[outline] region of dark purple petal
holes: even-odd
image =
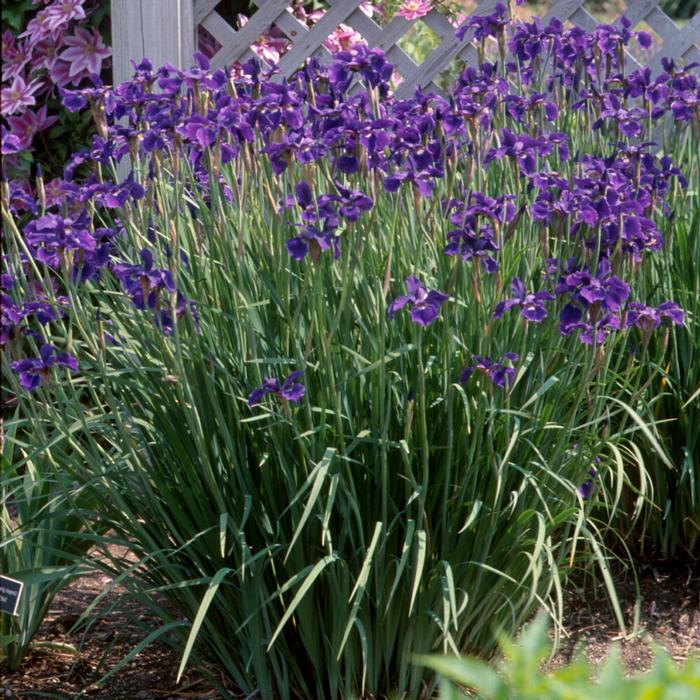
[[[253,390],[250,394],[248,398],[248,405],[252,407],[260,403],[266,394],[270,391],[263,387],[260,387]]]
[[[412,320],[419,325],[425,327],[431,325],[436,320],[439,315],[439,306],[427,305],[423,306],[416,306],[411,311]]]
[[[388,311],[389,315],[393,317],[397,312],[403,308],[409,303],[410,299],[408,296],[400,296],[395,299],[391,304]]]
[[[279,392],[281,397],[285,398],[286,400],[291,401],[297,403],[302,399],[305,394],[306,390],[304,384],[301,383],[291,384],[288,388],[284,388]]]
[[[287,240],[287,249],[290,256],[297,261],[302,261],[308,253],[309,248],[307,242],[301,236]]]
[[[20,373],[20,382],[23,387],[28,391],[32,391],[38,388],[42,384],[42,379],[39,373]]]
[[[68,353],[62,353],[57,355],[56,362],[68,368],[72,371],[75,372],[79,370],[79,361],[75,357]]]

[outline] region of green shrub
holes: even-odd
[[[627,676],[622,669],[618,647],[612,647],[607,661],[602,668],[586,662],[583,651],[571,664],[550,673],[544,673],[539,669],[550,652],[550,643],[547,636],[547,616],[541,615],[527,627],[515,643],[503,638],[501,645],[504,658],[497,668],[475,658],[439,657],[425,657],[416,661],[433,669],[445,679],[441,684],[440,700],[455,700],[459,698],[474,697],[473,693],[462,692],[459,688],[476,690],[482,700],[589,700],[594,697],[609,700],[693,700],[700,696],[700,659],[691,656],[683,665],[676,665],[662,649],[657,649],[654,667],[648,672]]]
[[[0,572],[24,583],[16,617],[0,613],[0,664],[12,670],[18,669],[47,613],[56,593],[86,570],[86,552],[94,538],[85,533],[86,520],[83,510],[93,506],[86,499],[86,489],[75,483],[69,474],[57,470],[45,452],[29,454],[18,446],[15,432],[21,424],[15,420],[6,437],[0,467]]]

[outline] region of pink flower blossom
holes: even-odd
[[[40,86],[38,83],[34,82],[27,84],[21,76],[16,76],[11,86],[12,87],[2,88],[0,112],[3,116],[14,114],[23,110],[23,108],[36,104],[34,94]]]
[[[4,57],[10,52],[14,50],[15,46],[15,37],[12,32],[8,29],[3,32],[1,38],[1,53]]]
[[[360,10],[369,17],[371,17],[376,13],[380,18],[383,14],[382,9],[374,6],[371,2],[367,1],[362,3],[359,7]]]
[[[49,7],[46,11],[49,17],[47,24],[51,30],[55,30],[59,28],[73,20],[81,20],[86,18],[85,12],[83,6],[84,0],[61,0]]]
[[[432,10],[432,0],[404,0],[402,5],[397,12],[397,16],[403,17],[407,20],[413,20],[424,16]]]
[[[46,8],[37,13],[37,15],[28,23],[25,31],[19,34],[19,38],[26,38],[29,46],[31,46],[44,39],[53,36],[56,32],[49,25],[51,19]]]
[[[106,47],[99,33],[95,30],[90,31],[82,27],[75,27],[75,35],[64,38],[64,44],[71,47],[60,54],[60,58],[70,63],[69,77],[73,78],[84,72],[88,75],[94,74],[99,75],[103,61],[111,55],[111,50]]]
[[[59,58],[54,63],[49,70],[49,76],[54,84],[59,87],[63,87],[69,84],[77,85],[79,83],[82,76],[80,74],[71,79],[70,72],[71,64]]]
[[[48,71],[52,68],[58,58],[59,49],[63,47],[58,40],[51,38],[46,38],[35,45],[34,49],[35,53],[34,62],[34,68],[46,68]]]
[[[342,24],[324,41],[324,45],[330,52],[335,52],[343,50],[347,50],[357,45],[366,43],[362,35],[347,25]]]
[[[8,117],[7,121],[10,128],[10,133],[14,135],[19,139],[23,149],[29,149],[35,134],[48,128],[58,121],[58,116],[47,117],[47,106],[45,103],[36,113],[30,109],[26,109],[21,115]]]
[[[31,58],[29,47],[25,46],[24,43],[21,43],[8,51],[3,50],[2,78],[3,82],[8,82],[21,74],[24,68]]]
[[[275,37],[269,34],[264,34],[250,47],[253,52],[268,63],[277,64],[281,56],[285,53],[289,46],[289,41],[280,37]],[[241,27],[247,23],[248,18],[243,15],[238,15],[239,21]]]

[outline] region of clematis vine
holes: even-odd
[[[402,4],[397,11],[395,15],[402,17],[407,20],[414,20],[422,17],[429,13],[432,9],[432,0],[403,0]]]

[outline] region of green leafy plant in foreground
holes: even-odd
[[[16,432],[21,422],[12,422],[6,435],[0,467],[0,573],[25,583],[16,616],[0,615],[0,667],[5,666],[10,670],[18,669],[48,611],[57,591],[86,571],[85,554],[92,540],[85,536],[85,519],[83,511],[88,505],[85,488],[75,483],[70,475],[56,470],[45,454],[29,459],[22,455],[16,439]],[[64,650],[76,652],[71,647],[63,646]]]
[[[700,696],[700,659],[692,656],[682,665],[675,664],[662,648],[657,648],[654,666],[649,672],[627,676],[623,670],[618,647],[613,647],[603,668],[587,663],[583,650],[572,663],[549,673],[541,671],[542,663],[549,657],[551,646],[547,634],[548,621],[545,615],[541,615],[527,627],[516,641],[501,640],[503,658],[497,668],[475,658],[466,658],[431,656],[416,659],[416,663],[424,664],[434,670],[444,679],[440,685],[440,700],[454,700],[475,696],[459,688],[475,690],[481,700],[589,700],[594,697],[609,700],[693,700]]]

